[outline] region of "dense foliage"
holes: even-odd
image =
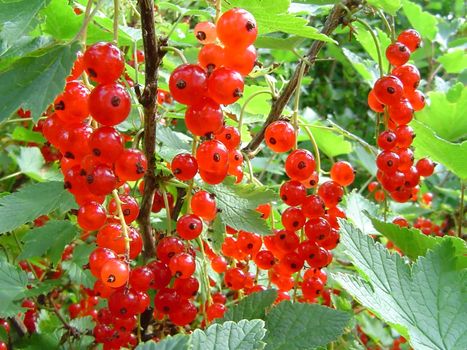
[[[0,350],[9,349],[276,349],[467,349],[467,246],[465,242],[465,187],[467,179],[467,75],[465,4],[460,0],[342,0],[208,0],[204,1],[100,0],[0,0],[0,134],[4,151],[0,155]]]

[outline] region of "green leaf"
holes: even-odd
[[[290,4],[290,0],[278,0],[274,1],[266,0],[231,0],[227,1],[223,0],[223,7],[227,9],[237,7],[245,9],[252,13],[256,20],[258,27],[258,33],[265,34],[275,32],[281,32],[296,35],[302,37],[328,42],[334,42],[331,38],[321,33],[315,28],[307,25],[308,19],[297,17],[293,14],[287,13]]]
[[[422,123],[414,119],[410,124],[417,135],[414,140],[413,145],[415,149],[415,154],[417,158],[428,157],[434,161],[443,164],[446,168],[454,173],[462,179],[467,179],[467,162],[464,160],[467,159],[467,141],[459,143],[453,143],[441,138],[431,129]]]
[[[266,317],[266,325],[267,333],[264,341],[267,343],[266,350],[311,349],[325,345],[336,339],[343,333],[344,329],[351,317],[350,313],[335,310],[330,308],[315,304],[297,303],[292,303],[289,301],[283,301],[271,310]]]
[[[265,187],[258,187],[253,184],[234,184],[236,180],[232,177],[228,177],[222,184],[206,187],[210,192],[215,194],[216,200],[217,208],[221,210],[218,214],[223,223],[230,226],[234,229],[257,233],[263,235],[271,234],[271,231],[265,220],[261,219],[260,214],[254,210],[258,205],[271,202],[276,199],[276,194]]]
[[[467,55],[464,50],[459,48],[445,54],[436,59],[441,63],[447,73],[454,74],[460,73],[466,69],[467,69]]]
[[[261,341],[264,337],[266,331],[264,327],[264,321],[260,320],[242,320],[237,323],[230,321],[228,321],[222,324],[213,324],[205,330],[197,329],[191,335],[191,350],[219,350],[223,349],[252,350],[263,349],[264,345]]]
[[[20,309],[13,304],[14,301],[22,297],[23,293],[25,292],[28,281],[28,277],[26,273],[17,267],[12,265],[5,261],[0,261],[0,301],[1,299],[0,308],[0,317],[13,317]]]
[[[78,285],[82,285],[87,288],[92,288],[95,282],[95,278],[89,270],[84,270],[82,265],[78,264],[72,260],[70,261],[64,261],[62,264],[63,269],[67,272],[71,282]]]
[[[37,51],[29,56],[17,60],[6,70],[0,73],[0,121],[5,118],[8,117],[20,107],[26,110],[30,110],[33,119],[37,121],[41,114],[54,99],[64,89],[66,77],[69,75],[78,50],[81,46],[76,42],[69,45],[57,45],[41,50]]]
[[[226,226],[221,219],[219,215],[216,215],[216,217],[213,222],[212,226],[212,230],[208,230],[209,234],[209,238],[211,239],[212,245],[212,249],[218,254],[221,250],[222,245],[225,239],[226,231]]]
[[[71,194],[64,189],[63,182],[55,182],[50,182],[33,184],[23,187],[19,191],[0,198],[0,216],[2,219],[0,222],[0,234],[6,232],[13,230],[21,225],[32,221],[42,215],[46,215],[55,210],[66,211],[76,206],[75,202]]]
[[[357,40],[374,61],[374,62],[378,63],[378,59],[377,50],[373,39],[371,35],[365,27],[360,23],[356,22],[352,25],[358,30],[354,35]],[[388,62],[386,56],[384,53],[387,46],[391,44],[391,40],[385,32],[378,28],[375,28],[376,36],[378,39],[380,47],[382,51],[382,59],[383,67],[388,67]]]
[[[344,136],[333,131],[329,129],[322,129],[322,123],[316,123],[316,125],[308,126],[312,132],[319,149],[329,157],[335,157],[341,155],[348,154],[352,152],[352,144],[344,138]]]
[[[32,229],[23,238],[24,246],[22,252],[17,259],[20,260],[29,259],[35,257],[40,257],[45,254],[55,266],[61,258],[64,247],[69,244],[76,238],[78,231],[77,227],[69,221],[49,221],[44,226]]]
[[[45,161],[41,152],[38,147],[19,147],[19,155],[12,152],[10,153],[15,160],[19,167],[21,172],[26,175],[38,181],[43,180],[41,172],[42,168],[45,164]]]
[[[190,143],[192,139],[188,136],[182,133],[173,131],[172,129],[168,127],[158,126],[156,132],[156,138],[157,142],[162,144],[158,153],[161,157],[168,161],[171,161],[175,155],[186,152],[191,152]]]
[[[76,328],[80,333],[84,333],[91,330],[95,327],[95,322],[91,316],[84,316],[86,317],[81,317],[70,320],[70,326]]]
[[[349,61],[357,72],[361,75],[365,82],[371,87],[372,87],[379,76],[378,70],[376,65],[374,61],[363,59],[358,55],[346,48],[341,48],[345,56]]]
[[[29,289],[25,291],[24,296],[28,298],[35,297],[44,294],[46,295],[54,289],[60,286],[63,286],[63,281],[59,279],[56,279],[52,280],[48,280],[42,281],[38,284],[34,286],[34,288]]]
[[[151,341],[144,343],[140,343],[134,350],[177,350],[188,349],[188,344],[190,337],[182,334],[178,334],[174,336],[169,336],[165,338],[158,342]]]
[[[409,339],[412,346],[417,349],[467,349],[467,324],[463,321],[467,315],[466,271],[456,271],[456,261],[452,242],[447,240],[435,246],[425,257],[421,257],[411,267],[397,254],[392,254],[380,244],[375,242],[349,223],[343,222],[341,226],[341,243],[362,277],[340,273],[333,276],[350,294],[379,317],[397,328],[400,333]]]
[[[465,118],[465,112],[467,109],[467,88],[463,84],[459,82],[451,88],[448,92],[434,91],[428,92],[429,102],[422,110],[416,113],[416,119],[432,129],[437,135],[449,141],[454,141],[467,135],[467,118]],[[452,127],[454,125],[457,127]]]
[[[437,18],[428,12],[423,11],[421,6],[413,2],[407,0],[403,0],[403,9],[404,13],[412,26],[419,32],[422,37],[430,40],[434,39],[438,31],[438,22]]]
[[[377,219],[373,218],[372,221],[375,228],[392,242],[407,256],[412,260],[416,260],[420,256],[425,256],[429,249],[433,249],[438,244],[448,240],[451,241],[454,248],[457,259],[456,265],[458,269],[467,268],[467,244],[461,239],[456,237],[448,236],[441,237],[424,235],[420,230],[413,228],[400,227],[400,226],[390,223],[386,223]]]
[[[388,13],[394,16],[401,6],[401,0],[368,0],[367,2],[371,5],[375,6],[375,7],[383,10]]]
[[[367,234],[374,234],[375,230],[369,217],[368,218],[368,214],[371,216],[377,216],[378,211],[378,207],[375,203],[370,201],[364,197],[355,190],[354,189],[351,193],[345,196],[345,210],[347,218],[351,220],[358,228]]]
[[[45,138],[43,136],[40,132],[36,132],[25,128],[20,126],[17,126],[13,131],[12,136],[11,136],[13,140],[25,142],[41,143],[41,144],[46,142]]]
[[[288,38],[281,38],[266,36],[259,36],[256,40],[254,44],[256,48],[264,48],[282,50],[289,50],[291,51],[295,49],[295,47],[302,43],[304,39],[298,36],[292,36]]]
[[[0,71],[3,71],[5,69],[15,61],[20,58],[26,56],[35,51],[48,46],[52,45],[53,41],[52,37],[44,36],[33,37],[29,36],[24,36],[16,40],[15,44],[6,51],[0,56]]]
[[[268,308],[273,304],[277,297],[277,293],[276,290],[270,289],[269,290],[258,292],[253,293],[242,299],[235,305],[229,308],[225,314],[223,318],[216,321],[218,323],[222,323],[226,321],[233,321],[237,322],[243,319],[251,320],[254,319],[265,319],[266,309]]]
[[[48,0],[2,0],[0,3],[0,56],[11,47],[15,45],[18,39],[33,29],[39,23],[37,13],[48,4]]]

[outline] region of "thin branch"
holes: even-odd
[[[144,113],[144,139],[143,150],[148,162],[147,172],[144,177],[144,188],[139,217],[138,220],[144,245],[144,258],[147,259],[154,256],[155,250],[155,240],[152,227],[150,221],[150,217],[152,205],[157,183],[156,173],[155,175],[156,161],[155,153],[156,139],[157,97],[158,77],[158,70],[166,51],[162,50],[162,46],[166,46],[166,42],[158,41],[155,28],[154,7],[154,0],[139,0],[138,3],[140,10],[142,33],[145,57],[145,85],[144,89],[140,95],[138,94],[140,104],[142,105]]]
[[[283,111],[297,87],[298,88],[300,72],[303,63],[297,65],[292,77],[276,100],[273,103],[269,115],[262,128],[243,150],[250,157],[254,157],[264,137],[264,133],[267,126],[280,118]],[[361,4],[362,0],[347,0],[342,4],[336,4],[329,15],[321,32],[321,33],[329,36],[343,21],[344,17],[348,14],[344,6],[349,9],[353,9],[357,7]],[[318,54],[326,42],[321,41],[314,41],[305,59],[312,63],[314,63]],[[310,65],[306,64],[304,71],[304,75],[309,71]]]

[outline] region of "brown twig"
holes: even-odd
[[[306,62],[303,59],[297,66],[292,77],[279,96],[273,102],[267,119],[262,128],[253,138],[250,142],[242,151],[251,158],[255,156],[262,141],[263,140],[266,127],[273,122],[279,119],[285,107],[288,103],[291,97],[297,88],[299,83],[301,70],[304,69],[304,74],[307,74],[310,68],[310,64],[314,63],[319,52],[326,43],[322,41],[314,41],[309,50],[305,58]],[[361,4],[361,0],[347,0],[342,4],[336,4],[330,13],[321,32],[321,33],[329,36],[339,25],[343,23],[343,19],[347,14],[348,9],[352,10]]]
[[[138,96],[139,101],[143,108],[144,114],[144,141],[143,148],[148,164],[148,169],[144,177],[144,189],[138,221],[140,228],[144,244],[144,255],[145,259],[154,256],[155,248],[155,240],[150,221],[150,216],[157,180],[155,172],[156,164],[155,152],[156,140],[157,89],[158,83],[158,70],[166,51],[161,49],[167,44],[156,37],[154,10],[154,1],[150,0],[138,0],[140,10],[143,42],[145,57],[145,85],[144,89]]]

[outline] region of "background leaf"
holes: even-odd
[[[157,343],[153,341],[151,341],[144,343],[140,343],[134,350],[179,350],[188,349],[188,344],[190,337],[182,334],[178,334],[174,336],[168,336]]]
[[[395,15],[397,11],[401,6],[401,1],[399,0],[368,0],[369,4],[381,9],[388,13],[392,15]]]
[[[351,220],[356,226],[366,234],[375,234],[375,229],[372,224],[371,220],[368,216],[368,214],[372,216],[377,216],[378,208],[376,204],[372,202],[365,198],[355,190],[349,194],[345,196],[345,211],[347,218]]]
[[[426,11],[423,11],[421,6],[415,3],[408,0],[403,0],[402,3],[403,11],[413,28],[419,32],[422,37],[430,40],[434,39],[438,31],[438,22],[435,16]]]
[[[13,305],[13,301],[21,298],[27,286],[28,278],[26,273],[17,267],[12,265],[5,261],[0,261],[0,301],[1,299],[0,308],[0,317],[9,317],[13,316],[22,309],[17,306]]]
[[[227,311],[222,319],[216,320],[217,323],[222,323],[226,321],[233,321],[237,322],[243,319],[251,320],[254,319],[264,319],[266,313],[266,309],[273,304],[277,297],[277,291],[271,289],[266,291],[256,292],[251,294],[245,297],[239,301],[236,305],[229,307]]]

